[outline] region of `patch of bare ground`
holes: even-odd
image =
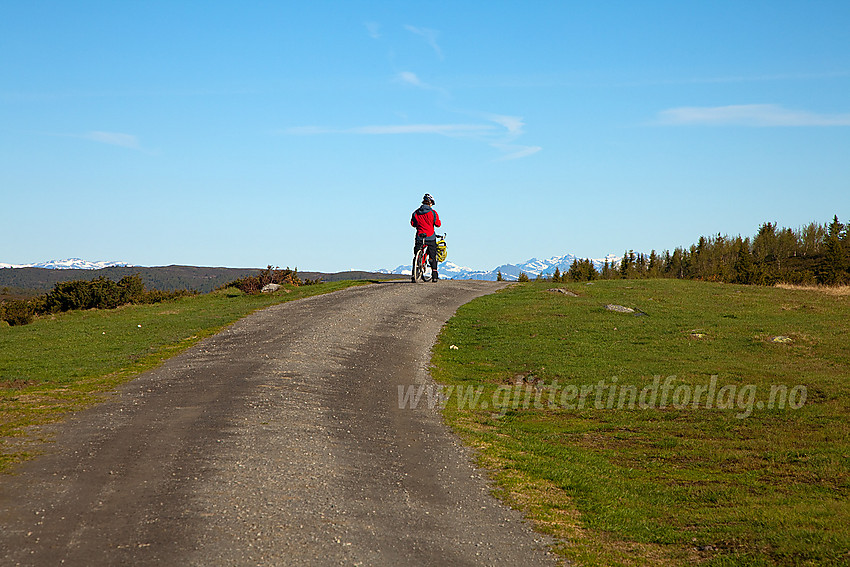
[[[810,285],[801,285],[780,283],[774,286],[783,289],[803,291],[815,291],[832,296],[846,296],[850,295],[850,286],[846,285],[836,286]]]

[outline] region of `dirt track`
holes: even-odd
[[[427,382],[428,352],[440,327],[460,305],[499,286],[489,282],[444,282],[414,285],[407,282],[375,284],[276,306],[254,314],[127,385],[108,402],[81,413],[57,429],[56,440],[45,455],[23,466],[15,476],[0,477],[0,556],[4,565],[341,565],[553,565],[541,537],[531,532],[520,516],[491,497],[485,477],[470,464],[470,455],[442,424],[436,409],[398,409],[398,386]]]

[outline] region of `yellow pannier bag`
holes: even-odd
[[[444,239],[440,238],[437,243],[437,262],[444,262],[447,257],[447,247]]]

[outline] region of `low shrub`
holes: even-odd
[[[22,325],[30,323],[36,315],[74,310],[93,309],[113,309],[125,304],[148,304],[166,301],[197,294],[197,292],[188,290],[166,291],[155,290],[147,291],[139,275],[124,276],[118,283],[101,276],[93,280],[76,280],[57,283],[52,291],[46,294],[27,301],[22,300],[7,302],[0,305],[0,318],[12,325]]]
[[[25,325],[31,323],[35,315],[34,309],[30,302],[22,300],[18,300],[3,303],[0,307],[0,317],[10,325]]]
[[[234,287],[248,294],[255,294],[261,292],[262,288],[269,283],[280,284],[288,284],[297,286],[302,285],[302,281],[298,278],[297,269],[293,270],[289,268],[283,269],[270,265],[255,276],[245,276],[223,286],[218,289],[224,289],[230,287]]]

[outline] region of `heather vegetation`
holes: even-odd
[[[319,282],[319,280],[305,280],[304,282],[298,277],[297,269],[293,270],[289,268],[283,269],[269,265],[266,269],[255,275],[247,275],[223,286],[222,289],[230,287],[236,288],[245,293],[251,294],[261,292],[264,286],[271,284],[283,285],[287,284],[296,286],[301,285],[311,285]]]
[[[91,280],[77,280],[57,283],[51,292],[31,299],[23,299],[0,303],[0,319],[11,325],[23,325],[31,323],[36,316],[75,310],[96,309],[114,309],[120,306],[130,304],[147,304],[161,302],[197,293],[189,290],[180,290],[169,292],[155,290],[147,291],[139,275],[122,277],[118,282],[102,277]]]
[[[34,297],[0,302],[0,320],[12,326],[30,324],[35,317],[68,311],[94,309],[114,309],[122,305],[158,303],[186,296],[199,294],[196,290],[181,289],[169,291],[157,290],[147,290],[141,277],[137,274],[124,276],[116,282],[102,275],[91,280],[83,279],[57,282],[49,293]],[[260,293],[263,287],[269,283],[294,286],[320,284],[320,278],[301,280],[298,276],[297,270],[283,269],[270,266],[255,275],[246,275],[223,285],[219,289],[235,288],[246,294]]]
[[[606,262],[598,270],[590,260],[575,260],[567,273],[561,274],[558,269],[552,276],[554,282],[583,281],[607,279],[676,278],[741,284],[774,285],[778,283],[817,285],[840,285],[850,282],[850,232],[836,215],[829,224],[811,223],[799,229],[780,228],[776,223],[763,223],[754,237],[720,235],[699,238],[698,242],[688,247],[680,247],[659,254],[653,250],[648,254],[625,251],[619,264]]]

